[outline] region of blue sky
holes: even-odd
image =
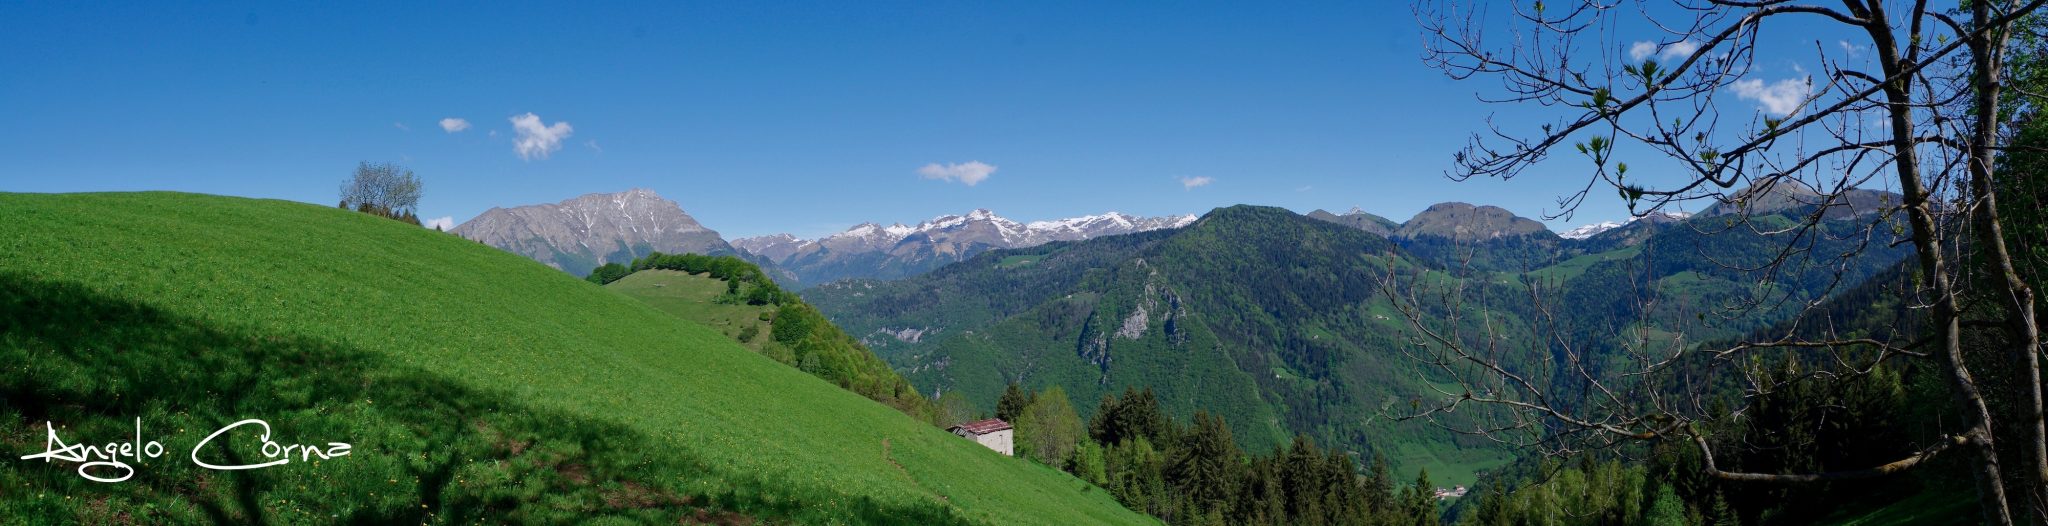
[[[1419,61],[1420,36],[1406,2],[1115,5],[1037,2],[1028,5],[832,3],[822,5],[558,3],[538,6],[370,4],[330,6],[0,3],[0,191],[174,190],[334,203],[338,186],[358,161],[394,161],[414,169],[427,183],[419,215],[463,221],[493,206],[554,202],[586,193],[651,187],[727,237],[783,232],[816,237],[863,221],[906,222],[983,207],[1022,221],[1116,211],[1145,215],[1197,213],[1236,202],[1333,211],[1358,206],[1400,221],[1434,202],[1457,200],[1500,205],[1534,218],[1583,182],[1582,165],[1557,161],[1515,181],[1446,181],[1451,154],[1489,113],[1508,119],[1556,114],[1477,102],[1472,94],[1491,85],[1453,82]],[[1555,229],[1624,216],[1617,200],[1598,198]],[[972,185],[919,173],[935,163],[934,174],[987,174]],[[521,134],[513,119],[531,114],[535,133]],[[465,119],[468,129],[444,131],[446,118]],[[943,169],[972,162],[992,170]]]

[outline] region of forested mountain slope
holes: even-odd
[[[1363,230],[1274,208],[1239,206],[1217,210],[1181,229],[992,252],[906,281],[845,281],[807,291],[805,296],[901,370],[922,392],[959,391],[986,408],[1010,381],[1032,386],[1059,385],[1082,401],[1131,386],[1153,387],[1174,414],[1184,416],[1199,408],[1223,415],[1247,448],[1264,449],[1298,432],[1361,454],[1384,453],[1406,471],[1425,466],[1440,480],[1463,482],[1504,456],[1491,445],[1377,417],[1387,408],[1450,386],[1402,353],[1416,347],[1409,320],[1392,307],[1383,290],[1451,292],[1463,302],[1419,304],[1426,324],[1441,324],[1455,312],[1467,321],[1489,315],[1506,360],[1544,379],[1558,363],[1543,344],[1560,333],[1595,349],[1619,347],[1624,334],[1666,330],[1700,340],[1734,336],[1777,320],[1817,295],[1846,288],[1904,254],[1881,246],[1849,259],[1826,258],[1860,242],[1856,223],[1842,222],[1808,236],[1810,258],[1791,258],[1772,287],[1758,287],[1755,276],[1729,268],[1776,257],[1767,247],[1786,241],[1762,228],[1696,228],[1710,225],[1660,224],[1634,244],[1553,261],[1554,251],[1512,259],[1513,250],[1491,252],[1498,266],[1453,266],[1461,259],[1416,256],[1393,240]],[[1578,246],[1573,242],[1505,218],[1481,240],[1511,239],[1517,247]],[[1530,300],[1533,286],[1550,310]],[[1475,345],[1486,336],[1467,330]]]

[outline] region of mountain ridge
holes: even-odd
[[[637,188],[621,192],[586,194],[559,202],[509,207],[494,207],[452,229],[452,233],[540,261],[577,277],[605,263],[626,262],[652,252],[718,254],[738,252],[715,231],[706,227],[685,212],[677,202],[662,197],[650,190]]]
[[[786,233],[735,239],[732,244],[740,250],[761,257],[796,274],[804,284],[814,285],[846,278],[898,278],[913,275],[968,258],[987,250],[1031,247],[1057,241],[1071,241],[1184,226],[1196,219],[1194,215],[1143,217],[1115,212],[1025,223],[1011,220],[984,208],[961,214],[941,215],[909,227],[898,222],[886,226],[870,221],[837,233],[806,240]]]

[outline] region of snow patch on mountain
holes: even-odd
[[[1598,223],[1584,225],[1559,233],[1559,237],[1576,240],[1589,238],[1600,233],[1622,226],[1624,223],[1612,221],[1606,221]]]
[[[1581,226],[1559,233],[1559,237],[1577,240],[1586,239],[1607,231],[1641,220],[1647,219],[1657,222],[1685,220],[1693,214],[1686,212],[1655,212],[1648,215],[1637,217],[1632,217],[1623,222],[1607,221]]]
[[[746,251],[776,259],[803,252],[816,245],[832,246],[836,250],[885,251],[921,234],[924,239],[972,238],[989,245],[1004,248],[1022,248],[1054,241],[1067,241],[1187,226],[1198,218],[1193,214],[1146,218],[1115,212],[1069,218],[1022,223],[1000,216],[987,209],[977,209],[963,215],[943,215],[909,227],[900,223],[885,226],[869,222],[820,238],[805,240],[786,233],[735,240],[734,245]]]

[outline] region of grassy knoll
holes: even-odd
[[[170,193],[60,195],[0,194],[0,365],[0,501],[0,517],[36,517],[58,522],[281,522],[285,523],[562,522],[597,517],[619,522],[767,523],[1148,523],[1079,480],[999,455],[736,345],[725,336],[519,256],[387,219],[298,203]],[[246,471],[214,471],[197,468],[185,455],[210,431],[244,418],[267,419],[280,443],[353,443],[352,455]],[[112,484],[82,480],[75,464],[17,460],[43,449],[45,420],[69,440],[101,443],[129,438],[139,416],[144,441],[160,439],[169,453],[137,462],[134,479]],[[231,433],[215,462],[264,461],[252,433]]]
[[[769,338],[770,323],[768,319],[777,311],[775,305],[753,305],[731,302],[721,303],[715,300],[727,291],[725,281],[699,274],[693,275],[681,271],[653,269],[639,271],[606,285],[606,287],[643,301],[657,309],[683,319],[717,330],[750,350],[773,357],[791,355],[793,351]]]

